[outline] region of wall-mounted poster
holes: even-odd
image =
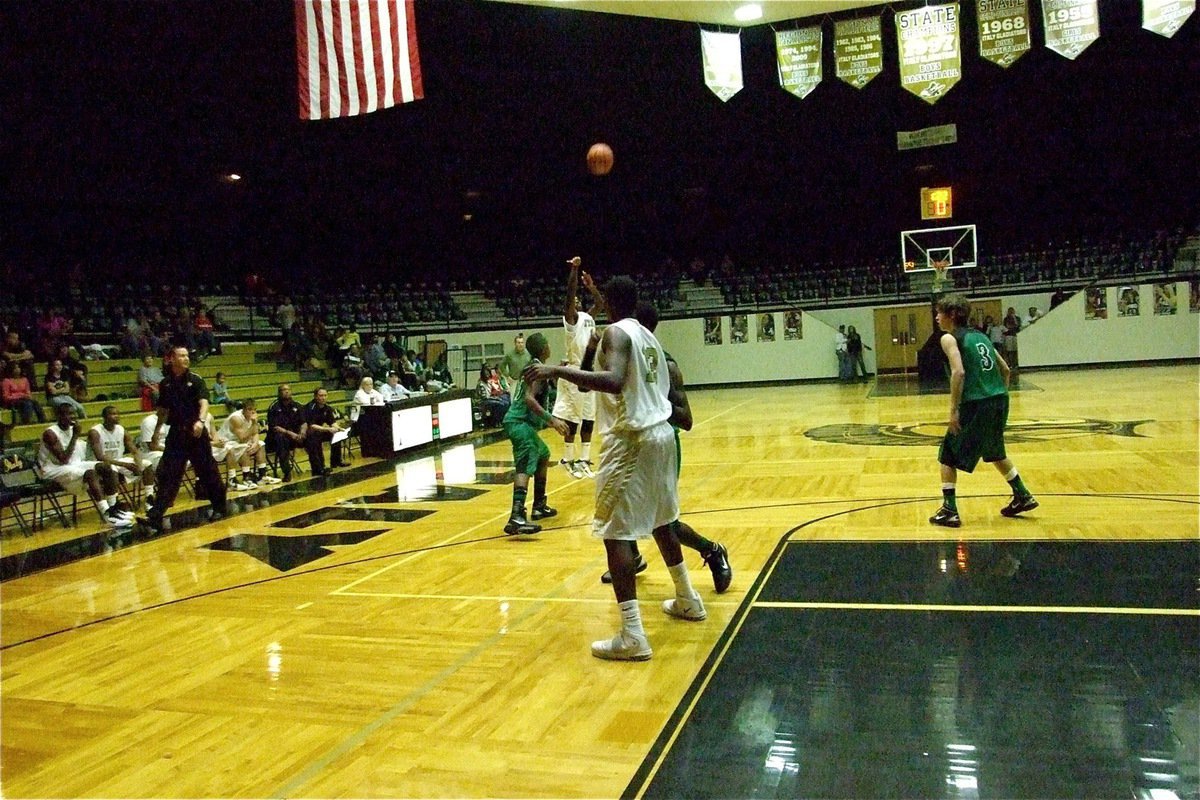
[[[784,319],[784,340],[800,340],[802,337],[802,312],[798,310],[794,310],[785,312]]]
[[[774,342],[776,338],[774,314],[770,313],[759,314],[758,323],[758,332],[757,337],[759,342]]]
[[[1193,278],[1189,283],[1190,289],[1190,313],[1200,313],[1200,279]]]
[[[748,321],[748,316],[745,314],[736,314],[731,316],[731,343],[736,344],[743,344],[749,342]]]
[[[721,316],[709,316],[704,318],[704,341],[705,345],[720,345],[723,343],[721,322]]]
[[[1154,313],[1157,315],[1174,315],[1177,311],[1177,299],[1176,286],[1175,282],[1167,282],[1154,284]]]
[[[1089,320],[1098,319],[1107,319],[1107,307],[1106,290],[1102,287],[1094,287],[1086,289],[1085,319]]]
[[[1125,317],[1140,315],[1140,294],[1139,287],[1135,286],[1123,286],[1118,289],[1118,297],[1117,304],[1118,316]]]

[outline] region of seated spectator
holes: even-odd
[[[314,398],[305,408],[305,418],[307,425],[307,433],[305,439],[305,447],[308,454],[311,470],[314,476],[328,474],[331,470],[342,466],[342,443],[332,444],[332,438],[342,430],[338,413],[327,401],[327,390],[321,386],[314,391]],[[323,449],[323,442],[331,442],[330,465],[326,470]],[[371,380],[365,377],[364,381]]]
[[[374,388],[374,380],[367,375],[361,379],[360,385],[353,398],[352,402],[357,406],[372,406],[385,405],[385,400],[382,394]]]
[[[21,341],[19,333],[15,330],[9,330],[6,335],[3,356],[8,363],[16,363],[24,376],[29,382],[31,390],[37,390],[38,386],[35,374],[35,358],[33,354]]]
[[[403,353],[399,363],[400,382],[407,388],[414,391],[418,391],[422,389],[420,377],[408,353]]]
[[[292,398],[289,384],[280,384],[277,399],[268,410],[267,425],[267,446],[269,452],[274,452],[283,475],[283,482],[290,482],[293,453],[296,446],[303,443],[307,430],[303,407]]]
[[[215,376],[211,389],[210,396],[210,404],[223,403],[230,414],[235,411],[235,405],[228,393],[228,389],[225,374],[219,370]]]
[[[366,373],[377,379],[383,377],[391,370],[392,364],[391,360],[386,354],[382,340],[376,336],[368,348],[364,360]]]
[[[86,417],[86,412],[84,408],[72,395],[67,374],[60,360],[55,359],[49,363],[43,384],[48,406],[55,407],[65,405],[71,407],[77,417],[81,419]]]
[[[132,437],[120,423],[121,417],[120,412],[115,406],[109,405],[102,410],[102,421],[91,428],[88,437],[91,458],[110,467],[119,481],[132,480],[141,480],[146,488],[146,500],[147,510],[152,506],[155,487],[155,466],[144,460]]]
[[[1029,309],[1028,315],[1023,322],[1024,327],[1028,327],[1041,318],[1044,315],[1038,310],[1036,306],[1030,306]]]
[[[195,330],[195,338],[196,344],[202,357],[206,357],[212,354],[220,354],[221,350],[219,343],[215,337],[215,325],[204,306],[197,306],[193,322]]]
[[[300,322],[296,321],[292,325],[284,343],[285,355],[299,368],[304,368],[311,365],[311,360],[315,358],[316,349],[313,341]]]
[[[399,383],[399,377],[395,371],[388,372],[387,381],[379,390],[386,402],[401,400],[421,395],[421,392],[415,392],[408,389]]]
[[[480,405],[481,420],[487,427],[495,427],[499,426],[511,403],[511,398],[501,384],[499,372],[491,368],[485,363],[481,367],[476,389]]]
[[[30,424],[35,416],[39,423],[45,423],[45,416],[40,405],[33,397],[29,381],[22,373],[19,362],[7,362],[7,373],[0,384],[0,396],[4,408],[14,410],[20,417],[22,424]]]
[[[343,383],[346,387],[359,385],[366,373],[359,346],[355,344],[350,347],[343,357],[341,372]]]
[[[109,464],[85,460],[86,439],[80,437],[80,429],[74,409],[64,403],[56,408],[57,422],[43,433],[37,457],[39,472],[43,478],[54,482],[63,490],[76,496],[85,493],[95,502],[103,520],[115,526],[126,527],[134,524],[133,512],[121,509],[117,501],[118,484],[116,476]]]
[[[140,391],[142,411],[150,411],[157,407],[160,386],[164,378],[163,369],[153,356],[148,354],[143,357],[142,367],[138,370],[138,383]]]
[[[436,393],[446,391],[454,386],[452,383],[447,383],[439,378],[432,369],[426,369],[424,376],[424,387],[426,392],[431,393]]]
[[[248,398],[243,403],[241,408],[230,413],[224,421],[218,433],[224,441],[236,447],[239,451],[239,465],[241,469],[241,479],[240,484],[244,487],[257,485],[278,484],[281,480],[267,474],[266,463],[266,449],[260,438],[260,427],[257,415],[256,404],[253,398]],[[236,475],[231,472],[231,487]]]
[[[72,396],[80,402],[86,402],[88,395],[87,386],[88,366],[85,362],[73,357],[69,345],[62,344],[58,347],[56,358],[62,362],[67,379],[72,391]]]

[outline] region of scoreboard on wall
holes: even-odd
[[[921,187],[921,220],[951,219],[953,215],[952,200],[952,187]]]

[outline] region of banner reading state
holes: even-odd
[[[835,39],[834,43],[835,69],[837,77],[855,87],[861,89],[882,71],[883,56],[882,45],[881,18],[877,16],[866,18],[845,20],[835,22]]]
[[[703,66],[706,85],[725,103],[743,88],[743,79],[740,40],[740,33],[726,33],[701,30]]]
[[[1098,0],[1043,0],[1042,8],[1045,33],[1046,47],[1069,59],[1073,60],[1100,36]]]
[[[896,13],[896,24],[900,62],[901,86],[932,105],[961,79],[961,55],[959,33],[959,7],[957,3],[932,6]]]
[[[822,51],[823,35],[821,26],[776,32],[777,62],[780,86],[803,100],[822,80]]]
[[[980,56],[1003,67],[1008,67],[1031,48],[1030,24],[1027,0],[977,0]]]
[[[1195,10],[1196,5],[1195,0],[1143,0],[1143,28],[1169,38],[1173,36],[1188,19]]]

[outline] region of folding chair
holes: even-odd
[[[2,514],[4,509],[11,508],[18,526],[24,535],[31,536],[36,520],[36,496],[32,489],[38,479],[32,465],[26,462],[22,455],[17,453],[5,453],[0,468],[0,529],[3,529]],[[21,504],[28,501],[35,506],[23,514]],[[30,514],[30,518],[26,519],[26,513]]]
[[[265,444],[267,465],[272,470],[272,475],[278,478],[282,470],[279,460],[279,456],[275,444],[275,436],[268,436]],[[295,452],[296,448],[292,448],[288,453],[290,460],[291,474],[296,475],[302,474],[303,470],[300,466],[295,457]]]

